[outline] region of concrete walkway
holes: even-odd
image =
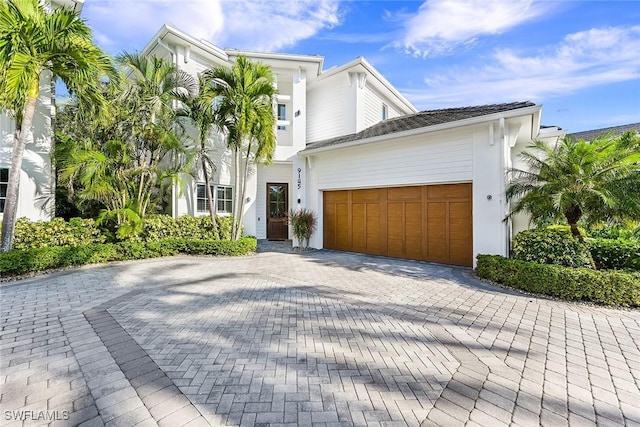
[[[262,245],[259,254],[242,258],[177,257],[82,268],[1,285],[0,380],[0,425],[159,425],[163,426],[236,425],[288,426],[377,425],[477,425],[494,427],[504,425],[640,425],[640,312],[606,309],[540,299],[488,286],[470,277],[469,269],[327,251],[310,251],[299,255],[274,244]]]

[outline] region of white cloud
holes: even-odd
[[[533,54],[523,54],[510,49],[499,49],[494,51],[491,58],[482,58],[482,62],[489,65],[452,69],[445,74],[430,75],[425,78],[427,88],[402,90],[412,101],[423,108],[436,108],[455,105],[467,105],[518,100],[529,100],[538,101],[544,98],[570,94],[582,89],[605,84],[640,79],[640,26],[598,28],[567,35],[560,44],[546,48]]]
[[[313,36],[323,28],[331,28],[340,24],[340,18],[339,1],[335,0],[301,1],[297,0],[282,0],[278,1],[227,1],[222,3],[225,20],[224,30],[215,36],[213,41],[224,46],[231,46],[244,49],[251,49],[263,51],[272,51],[294,45],[299,41]]]
[[[96,0],[87,2],[83,11],[83,17],[87,18],[94,31],[95,38],[104,48],[111,49],[137,39],[140,49],[164,23],[169,23],[195,37],[206,39],[222,47],[236,47],[242,49],[272,51],[293,45],[297,42],[314,35],[323,28],[329,28],[340,24],[339,0],[300,1],[294,0],[283,0],[276,2],[260,0],[236,0],[232,1],[216,0]]]
[[[551,10],[553,5],[547,2],[535,3],[531,0],[427,0],[419,8],[416,14],[404,16],[405,21],[403,34],[401,39],[393,44],[397,47],[405,49],[407,53],[424,57],[445,54],[458,48],[474,44],[478,37],[503,33],[514,27],[535,19]]]

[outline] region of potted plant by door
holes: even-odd
[[[308,246],[310,237],[317,228],[317,218],[314,212],[310,210],[302,208],[297,210],[290,210],[288,214],[288,220],[292,227],[292,231],[299,243],[300,250],[306,250]]]

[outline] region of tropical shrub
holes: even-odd
[[[308,247],[309,240],[311,236],[316,229],[317,225],[317,217],[313,211],[304,208],[297,210],[290,210],[288,214],[288,220],[292,227],[293,234],[298,240],[301,248],[304,249]]]
[[[567,225],[566,228],[558,227],[551,227],[543,229],[536,229],[523,231],[517,234],[513,240],[512,253],[512,258],[525,261],[534,262],[542,264],[554,264],[569,267],[588,267],[593,266],[588,246],[573,238]]]
[[[175,219],[168,215],[148,215],[143,222],[143,228],[140,234],[136,239],[146,241],[152,241],[170,238],[204,239],[215,240],[230,240],[233,220],[231,216],[216,216],[217,228],[212,227],[210,217],[206,216],[195,217],[186,215],[179,217]]]
[[[640,240],[624,239],[620,238],[618,239],[588,239],[588,246],[597,268],[602,269],[633,269],[640,270]]]
[[[578,230],[578,223],[594,224],[613,221],[620,222],[640,220],[640,135],[628,132],[619,137],[603,136],[590,141],[574,140],[567,138],[553,145],[537,140],[520,156],[527,165],[526,169],[512,169],[510,183],[506,190],[506,197],[512,201],[512,210],[509,215],[521,212],[529,213],[535,223],[564,221],[570,226],[573,237],[581,241],[585,240]]]
[[[66,246],[75,247],[92,243],[116,242],[116,236],[108,229],[98,227],[97,222],[92,219],[73,218],[67,222],[60,218],[55,218],[50,221],[42,221],[32,222],[26,218],[21,218],[16,225],[14,244],[14,249],[27,249],[45,247]],[[125,241],[150,242],[171,238],[181,238],[195,240],[230,240],[233,218],[229,216],[217,216],[217,229],[213,229],[209,216],[194,217],[186,215],[175,219],[168,215],[148,215],[142,221],[139,233],[125,239]]]
[[[13,249],[23,249],[41,247],[66,246],[74,247],[91,243],[105,243],[106,237],[98,227],[93,219],[73,218],[67,222],[60,218],[54,218],[49,221],[40,221],[32,222],[26,218],[20,218],[16,223]]]
[[[51,269],[112,261],[132,260],[175,255],[182,253],[194,255],[205,255],[236,256],[245,255],[255,251],[257,241],[253,238],[244,237],[236,241],[226,240],[195,240],[179,238],[172,238],[148,242],[134,241],[101,244],[93,243],[85,245],[72,247],[68,246],[30,248],[25,250],[14,250],[4,253],[0,253],[0,277],[12,276]]]
[[[607,305],[618,306],[640,307],[640,273],[631,273],[616,271],[599,271],[583,268],[573,268],[556,265],[542,264],[507,258],[495,255],[478,255],[477,259],[476,276],[528,292],[547,295],[567,300],[586,301]]]

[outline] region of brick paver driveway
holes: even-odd
[[[484,285],[471,277],[468,270],[430,264],[324,251],[301,254],[266,252],[243,258],[179,257],[83,268],[3,285],[0,345],[1,425],[32,425],[184,425],[484,425],[640,425],[640,313],[561,303],[527,296]]]

